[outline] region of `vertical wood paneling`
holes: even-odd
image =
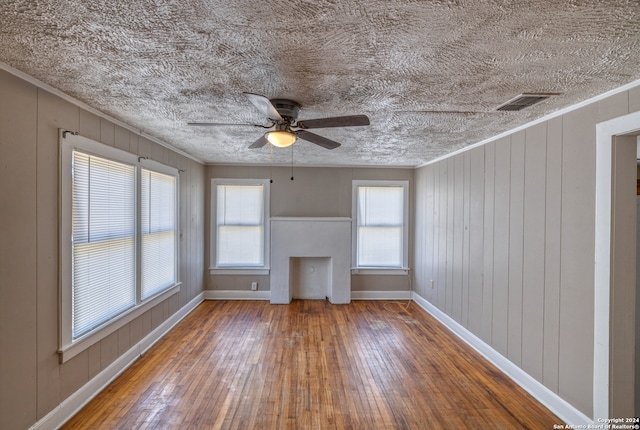
[[[493,281],[492,332],[492,346],[504,356],[508,355],[509,269],[509,236],[510,204],[509,200],[511,183],[510,178],[511,169],[510,138],[506,137],[495,142],[495,168],[494,225]]]
[[[435,280],[434,271],[434,260],[436,257],[436,249],[437,241],[434,240],[437,230],[436,230],[434,214],[436,201],[435,192],[436,171],[435,166],[430,166],[427,170],[426,180],[427,191],[426,200],[426,219],[425,242],[426,253],[425,257],[426,263],[426,276],[424,283],[427,292],[426,297],[433,302],[436,294],[436,289],[431,287],[431,280]]]
[[[129,136],[129,152],[133,153],[134,154],[139,154],[138,150],[139,136],[136,134],[130,133]]]
[[[199,210],[200,224],[199,232],[200,236],[199,238],[201,250],[201,257],[200,264],[201,269],[199,273],[198,283],[196,287],[197,294],[199,294],[206,285],[205,275],[205,271],[208,267],[208,261],[209,263],[208,255],[207,238],[209,238],[209,224],[207,216],[206,218],[207,210],[206,198],[202,199],[201,197],[203,193],[206,195],[206,187],[207,179],[205,167],[197,163],[196,163],[200,173],[199,183],[202,190],[200,194],[200,206]]]
[[[436,282],[437,294],[437,306],[444,312],[446,308],[447,282],[446,274],[447,262],[447,246],[449,242],[447,234],[448,202],[448,169],[449,163],[443,162],[438,164],[439,170],[438,199],[439,212],[438,213],[438,267],[438,278]]]
[[[83,351],[68,361],[60,365],[60,398],[64,399],[68,397],[83,386],[88,380],[90,373],[90,363],[99,369],[99,359],[94,359],[100,356],[96,349],[99,349],[99,344],[94,345],[95,349],[90,361],[89,355],[91,348]]]
[[[462,311],[461,322],[463,326],[468,327],[469,311],[469,277],[470,273],[469,269],[470,263],[469,259],[470,255],[470,175],[471,153],[468,151],[463,154],[463,199],[463,234],[462,257]]]
[[[0,428],[28,428],[36,419],[37,363],[37,329],[36,325],[37,275],[37,249],[35,245],[37,240],[37,178],[35,171],[37,156],[37,88],[4,72],[0,71],[0,160],[0,225],[5,226],[0,243],[0,272],[1,280],[0,319],[0,409]]]
[[[451,316],[453,312],[453,286],[455,237],[454,231],[455,227],[455,172],[455,158],[449,158],[446,160],[448,173],[447,176],[446,201],[447,208],[446,223],[446,241],[445,270],[445,312]]]
[[[161,302],[150,310],[151,316],[151,330],[155,329],[163,322],[165,313],[164,310],[164,306],[166,302]]]
[[[142,321],[141,317],[138,317],[132,321],[129,325],[129,332],[131,345],[135,345],[138,342],[143,339],[142,325]]]
[[[439,224],[439,176],[440,162],[439,164],[428,166],[431,173],[432,186],[431,188],[433,205],[432,218],[432,228],[428,231],[432,232],[431,235],[432,256],[431,269],[429,276],[427,280],[430,284],[433,279],[433,288],[430,290],[432,303],[438,306],[438,284],[439,280],[438,276],[440,235]]]
[[[148,139],[144,137],[139,137],[138,140],[137,152],[139,156],[146,157],[150,159],[151,159],[152,155],[152,146],[154,143]]]
[[[507,136],[462,154],[465,158],[462,190],[458,185],[458,155],[428,166],[434,173],[434,231],[430,234],[433,241],[433,268],[438,296],[434,294],[431,302],[464,325],[473,333],[586,415],[593,411],[593,274],[595,206],[595,126],[598,122],[640,110],[640,86]],[[462,267],[458,265],[460,256],[457,226],[462,215],[464,228],[462,239]],[[462,300],[460,311],[463,319],[458,320],[457,297]],[[457,282],[462,276],[462,293],[458,297]]]
[[[139,317],[141,321],[142,330],[143,336],[148,333],[150,333],[152,329],[151,318],[151,310],[148,310],[143,314]]]
[[[426,291],[423,284],[425,276],[424,271],[426,270],[425,249],[425,237],[426,219],[425,208],[427,200],[426,197],[415,204],[415,216],[413,225],[414,239],[414,245],[413,260],[410,264],[413,269],[413,289],[422,296],[426,298]],[[419,170],[414,173],[414,193],[427,196],[425,183],[426,170]]]
[[[484,217],[485,187],[485,147],[480,147],[470,152],[469,187],[469,263],[468,308],[468,329],[477,335],[483,333],[483,311],[484,289],[483,274],[484,230],[485,226]]]
[[[562,132],[563,122],[561,117],[547,121],[545,212],[544,302],[543,327],[543,384],[554,392],[558,392],[559,327],[560,311],[561,225],[562,213]]]
[[[195,173],[188,159],[184,159],[184,167],[180,170],[185,170],[180,174],[184,179],[183,189],[186,199],[184,211],[184,218],[181,219],[181,228],[183,232],[185,243],[184,254],[180,257],[186,262],[185,269],[185,274],[184,281],[186,282],[184,292],[181,296],[181,301],[186,301],[193,291],[194,277],[192,270],[196,256],[193,255],[193,249],[192,242],[194,238],[193,235],[191,219],[191,210],[195,202],[192,192]],[[152,312],[152,322],[156,314]]]
[[[598,112],[598,118],[597,122],[601,122],[625,115],[629,113],[629,91],[622,91],[597,102]]]
[[[58,295],[59,251],[58,234],[60,222],[58,189],[59,171],[59,152],[58,129],[79,130],[79,108],[43,90],[38,90],[38,140],[37,163],[37,215],[38,219],[37,232],[37,277],[38,281],[37,302],[38,394],[37,398],[38,418],[42,418],[62,401],[59,397],[60,385],[59,359],[56,353],[58,346]]]
[[[524,192],[524,232],[522,302],[522,369],[542,383],[543,363],[543,338],[544,324],[539,323],[544,320],[544,295],[545,209],[546,171],[546,122],[527,129],[526,134]]]
[[[520,366],[522,357],[522,287],[523,279],[522,275],[523,259],[523,222],[524,188],[525,132],[521,131],[512,135],[511,140],[511,164],[509,204],[509,250],[508,277],[509,281],[508,292],[508,358],[515,364]]]
[[[105,369],[109,365],[117,358],[118,354],[118,331],[115,331],[100,341],[100,365],[101,369]]]
[[[192,266],[190,270],[192,287],[189,296],[185,302],[180,303],[180,307],[184,305],[201,291],[204,280],[204,215],[204,201],[203,196],[205,192],[204,185],[204,167],[190,159],[190,169],[193,173],[191,183],[191,194],[192,198],[190,207],[191,249]]]
[[[190,188],[190,179],[191,173],[187,161],[183,156],[178,161],[178,168],[184,171],[180,173],[180,191],[179,198],[180,202],[179,213],[180,230],[179,231],[179,251],[180,255],[179,266],[179,274],[182,284],[180,294],[182,300],[186,300],[191,289],[191,285],[190,260],[190,249],[189,245],[190,237],[190,232],[188,226],[189,213],[188,209],[190,206],[191,197],[189,192]]]
[[[115,146],[115,125],[106,119],[102,118],[100,120],[100,142],[106,145]]]
[[[595,235],[595,180],[594,176],[595,162],[595,125],[598,115],[597,106],[593,104],[568,113],[563,116],[562,193],[561,264],[559,363],[559,394],[588,415],[592,414],[593,382],[594,271],[593,266]]]
[[[86,357],[88,364],[88,378],[90,379],[94,377],[99,374],[102,369],[101,360],[101,343],[97,343],[88,348],[88,353]]]
[[[484,146],[484,189],[483,212],[483,252],[482,269],[483,273],[482,280],[482,315],[481,328],[479,335],[487,344],[492,345],[493,305],[494,275],[495,206],[495,143],[492,142]]]
[[[130,325],[128,324],[121,328],[117,331],[118,347],[118,355],[122,355],[131,347],[130,336]]]
[[[152,329],[151,312],[135,320],[61,365],[58,358],[58,277],[60,261],[59,248],[59,153],[58,128],[77,131],[84,136],[125,150],[138,149],[138,137],[127,130],[0,70],[0,172],[3,179],[0,183],[0,223],[5,226],[0,243],[0,266],[3,278],[0,307],[0,368],[0,429],[28,428],[60,405],[63,401],[104,369]],[[193,219],[191,236],[186,239],[193,250],[184,257],[193,264],[185,270],[196,271],[194,278],[199,284],[192,283],[183,304],[202,291],[203,253],[204,236],[202,219],[204,194],[204,166],[194,163],[199,179],[188,193],[194,198],[184,205],[188,220]],[[157,326],[179,308],[178,302],[163,302],[152,321]],[[163,148],[161,159],[168,160],[167,150]]]
[[[101,120],[98,116],[83,109],[79,109],[78,132],[83,136],[94,140],[100,142],[101,136]]]
[[[464,234],[464,155],[461,154],[453,158],[454,164],[453,205],[453,243],[452,267],[451,298],[451,315],[457,322],[462,323],[463,276]]]
[[[115,147],[125,151],[130,151],[130,132],[126,129],[120,126],[115,126],[114,143]]]
[[[635,112],[640,111],[640,86],[636,86],[628,91],[628,112],[631,113]]]
[[[151,156],[150,158],[160,163],[167,164],[168,164],[168,158],[166,154],[167,151],[165,147],[157,143],[153,142],[152,141],[151,152]]]

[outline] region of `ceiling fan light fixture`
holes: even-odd
[[[269,143],[277,147],[284,148],[291,146],[297,139],[297,137],[294,133],[287,131],[272,131],[266,133],[266,138]]]

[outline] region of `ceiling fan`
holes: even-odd
[[[296,120],[302,105],[291,100],[283,99],[269,99],[264,96],[245,92],[243,93],[256,108],[266,117],[270,124],[265,125],[245,123],[235,124],[200,122],[189,122],[188,125],[195,126],[250,126],[268,129],[274,128],[255,141],[249,148],[253,149],[262,147],[268,143],[278,147],[289,147],[299,138],[329,149],[340,147],[340,143],[308,131],[308,129],[355,126],[365,126],[370,124],[369,118],[365,115],[356,115],[304,120]]]

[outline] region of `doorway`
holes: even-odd
[[[637,175],[636,159],[638,136],[640,132],[640,111],[597,124],[596,149],[596,207],[594,293],[595,318],[594,331],[594,368],[593,405],[594,421],[603,418],[627,416],[635,416],[635,378],[631,376],[635,374],[636,248],[636,188],[634,179]]]

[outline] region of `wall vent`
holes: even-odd
[[[519,111],[526,108],[536,104],[552,96],[558,95],[560,93],[523,93],[514,98],[499,106],[496,110],[501,111]]]

